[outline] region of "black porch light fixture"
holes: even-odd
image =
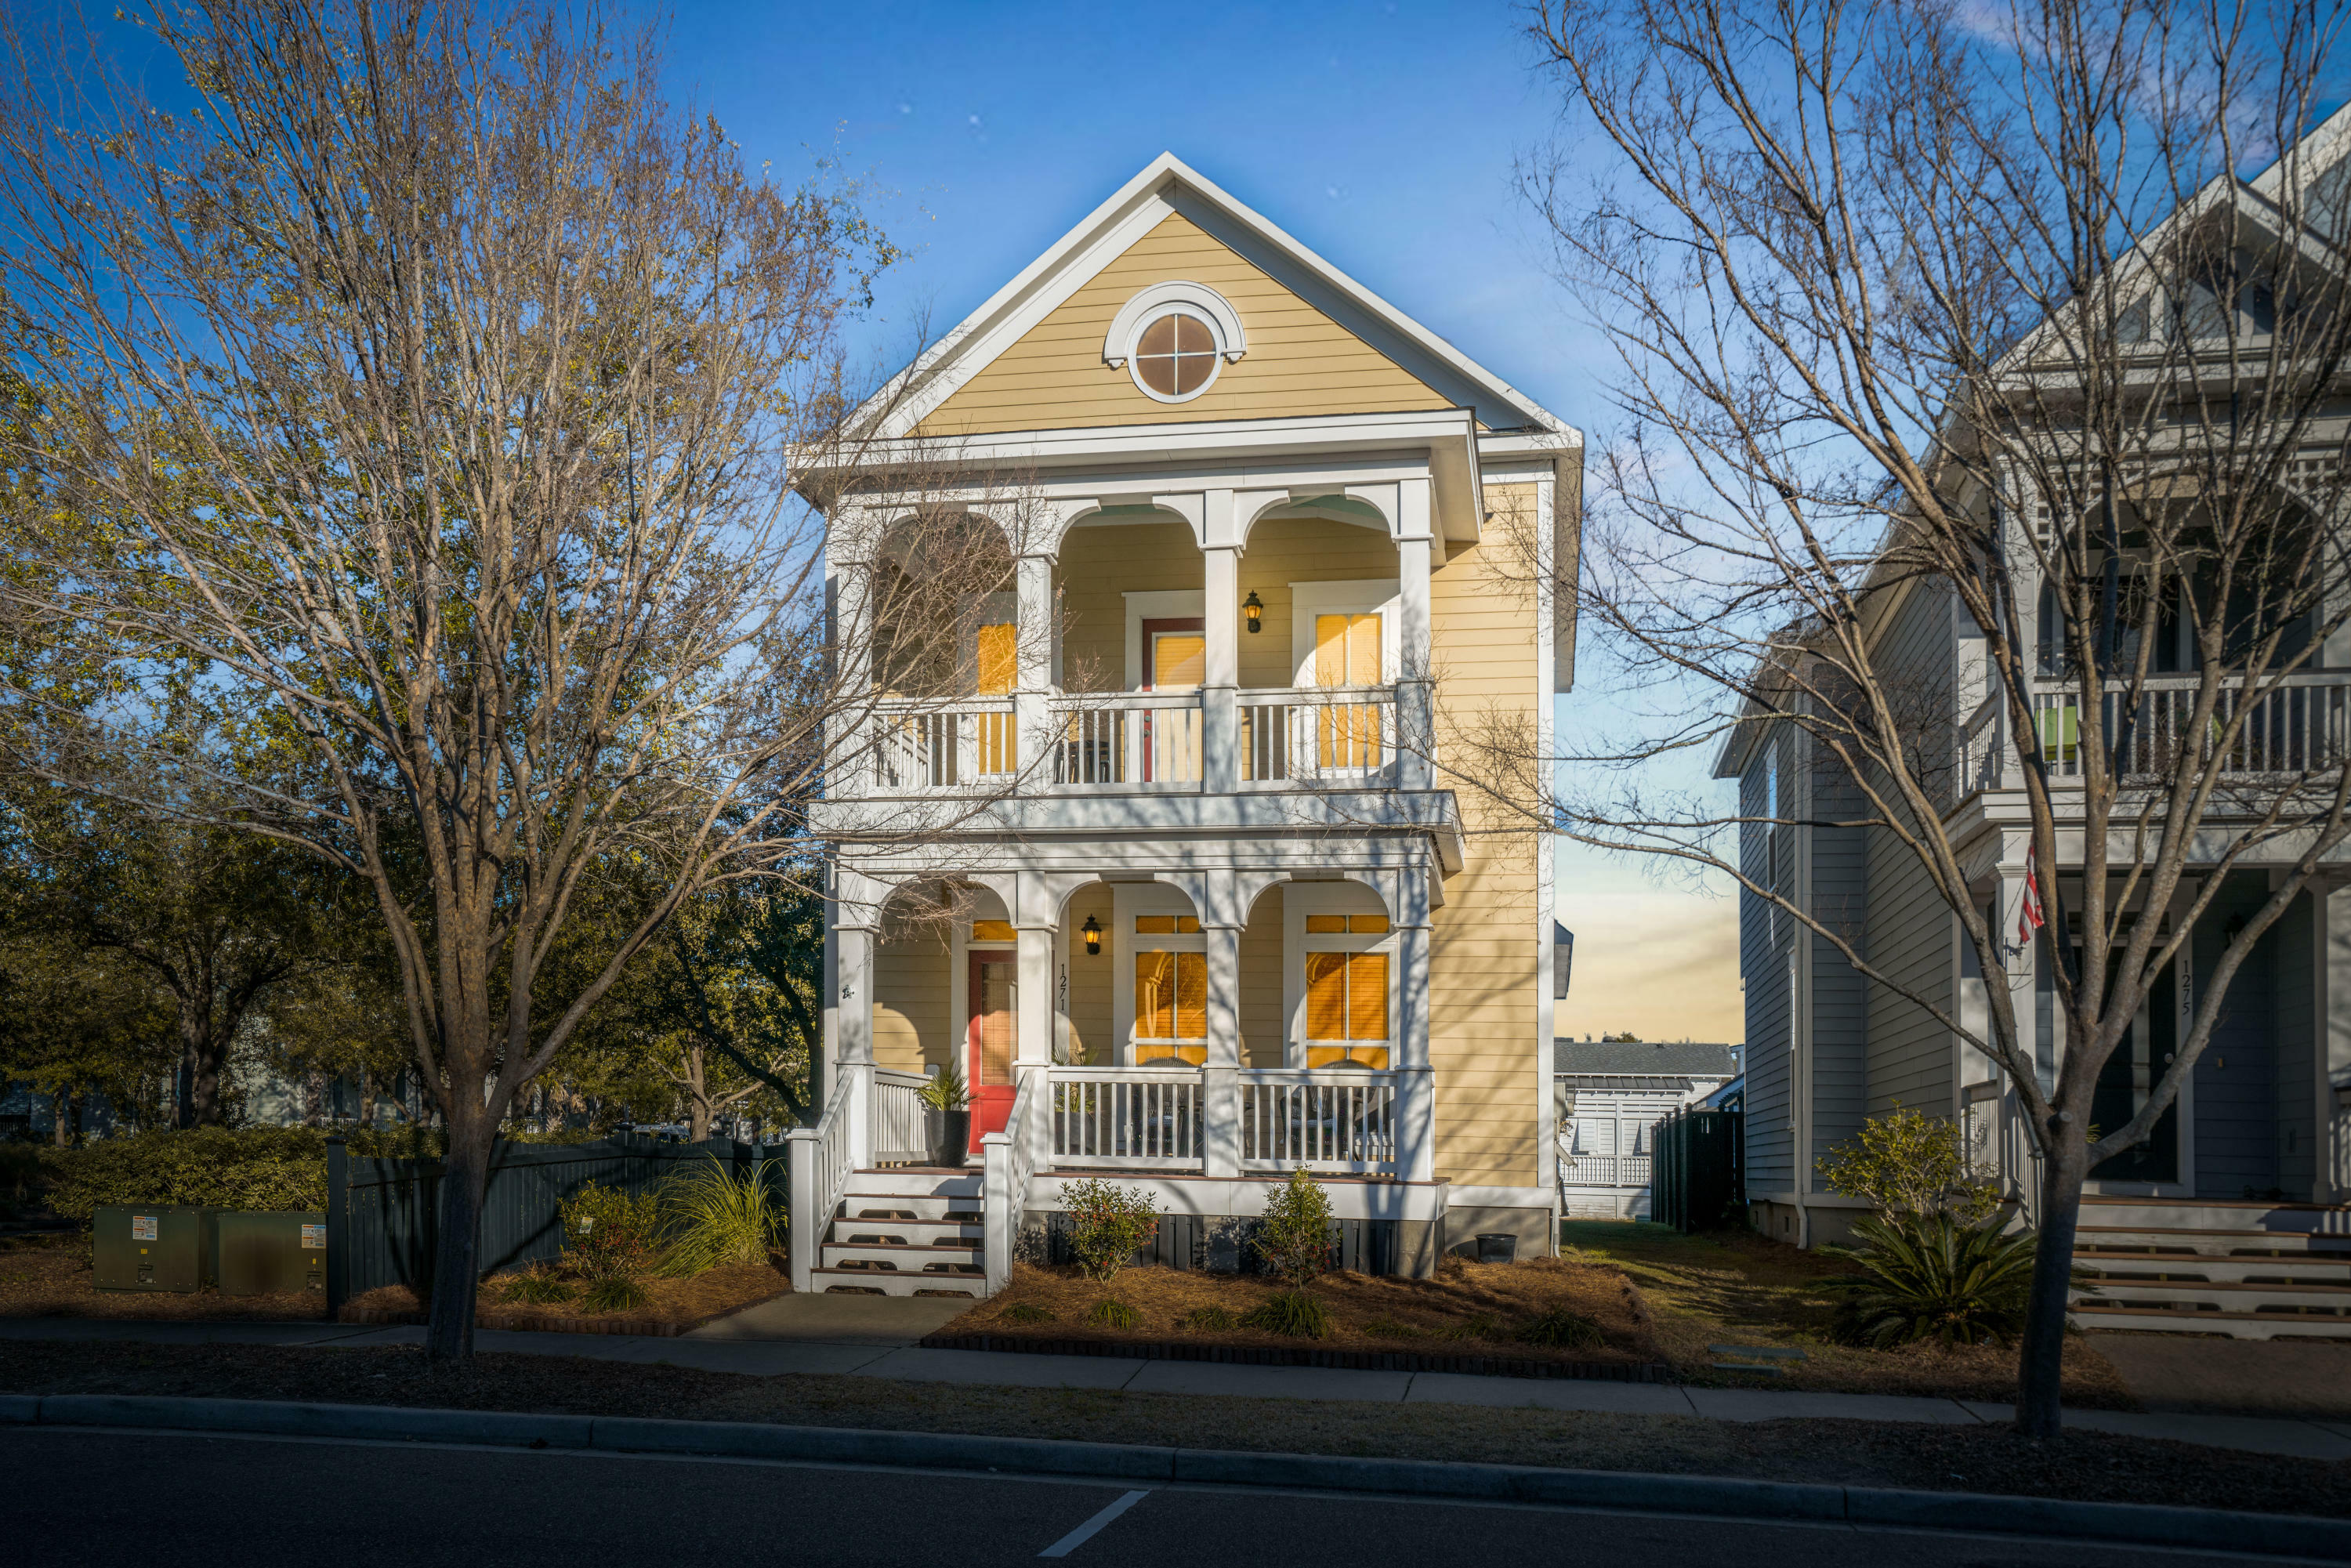
[[[1248,632],[1253,633],[1260,632],[1262,629],[1262,616],[1264,606],[1256,591],[1252,590],[1243,602],[1242,607],[1245,614]]]
[[[1101,950],[1102,928],[1096,917],[1090,914],[1081,928],[1087,955],[1091,956],[1099,956]]]

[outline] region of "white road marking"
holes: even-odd
[[[1135,1490],[1127,1492],[1071,1531],[1040,1552],[1041,1558],[1059,1558],[1066,1556],[1149,1494],[1148,1490]]]

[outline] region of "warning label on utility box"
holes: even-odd
[[[158,1229],[157,1216],[133,1216],[131,1222],[131,1233],[133,1240],[152,1241],[157,1240]]]
[[[324,1249],[327,1245],[327,1227],[322,1224],[306,1224],[300,1227],[300,1247],[304,1249]]]

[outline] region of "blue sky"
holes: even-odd
[[[909,356],[925,322],[933,335],[948,329],[1163,150],[1177,155],[1571,423],[1601,435],[1608,424],[1602,379],[1614,366],[1543,268],[1541,245],[1512,187],[1513,157],[1553,134],[1557,98],[1535,69],[1511,5],[1395,0],[1272,5],[1192,4],[1178,5],[684,5],[676,15],[668,66],[674,89],[716,115],[749,154],[786,171],[821,152],[889,193],[878,207],[889,234],[915,253],[882,285],[872,319],[855,329],[863,359],[894,365]],[[1578,1034],[1632,1029],[1651,1039],[1742,1040],[1732,901],[1659,885],[1646,868],[1568,850],[1560,852],[1560,915],[1579,936],[1574,991],[1559,1028]],[[1604,699],[1588,690],[1561,703],[1561,723],[1572,727]]]

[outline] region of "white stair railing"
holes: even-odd
[[[1015,1247],[1027,1207],[1029,1186],[1035,1166],[1035,1098],[1044,1080],[1044,1072],[1034,1070],[1021,1071],[1007,1129],[983,1137],[984,1287],[990,1296],[1008,1286]]]
[[[926,1164],[930,1155],[929,1112],[920,1097],[927,1080],[919,1074],[875,1069],[872,1105],[872,1162],[876,1166]]]
[[[793,1291],[805,1292],[811,1288],[811,1272],[821,1251],[822,1236],[845,1195],[853,1166],[849,1109],[856,1101],[854,1075],[845,1072],[838,1076],[825,1110],[816,1127],[794,1129],[787,1134],[789,1178],[788,1251]]]
[[[1147,1166],[1156,1168],[1198,1168],[1202,1163],[1202,1076],[1198,1070],[1089,1068],[1056,1068],[1050,1070],[1051,1154],[1053,1166]]]

